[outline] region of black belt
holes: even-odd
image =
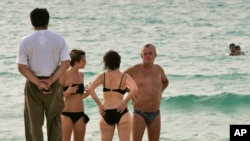
[[[49,76],[37,76],[38,79],[49,79],[51,77]]]

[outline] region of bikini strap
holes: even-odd
[[[104,77],[104,82],[103,83],[105,89],[105,72],[103,73]]]
[[[121,84],[125,73],[123,73],[123,74],[120,81],[119,90],[121,88]]]

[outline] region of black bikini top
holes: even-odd
[[[105,72],[104,75],[104,83],[103,92],[111,91],[112,93],[112,91],[117,92],[123,95],[127,92],[127,88],[123,89],[125,90],[120,89],[122,81],[124,74],[122,76],[120,82],[119,89],[110,89],[105,87]]]
[[[76,92],[76,93],[73,94],[84,94],[84,89],[85,91],[84,86],[84,84],[82,83],[80,84],[74,84],[70,85],[73,86],[71,87],[78,86],[78,88]],[[63,91],[66,91],[67,90],[69,86],[65,86],[63,89]]]

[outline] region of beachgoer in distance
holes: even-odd
[[[241,52],[241,48],[238,44],[236,47],[235,45],[235,55],[245,55],[245,54],[242,50]]]
[[[27,79],[24,90],[25,99],[24,108],[25,133],[26,141],[43,141],[43,132],[42,128],[44,123],[44,114],[46,118],[47,128],[47,135],[48,141],[61,141],[62,139],[61,115],[64,105],[62,88],[60,84],[59,79],[63,73],[67,70],[70,64],[70,58],[67,44],[62,36],[54,32],[47,30],[49,22],[49,13],[46,8],[36,8],[31,11],[30,16],[31,22],[34,28],[34,31],[20,40],[17,58],[18,69],[21,74]]]
[[[236,45],[233,43],[232,42],[229,46],[229,51],[230,49],[229,55],[231,56],[235,54],[235,49]]]
[[[74,141],[83,141],[85,136],[86,129],[86,125],[89,120],[89,118],[84,112],[84,105],[82,100],[88,96],[89,94],[84,90],[88,88],[86,87],[85,89],[84,82],[84,75],[81,71],[80,73],[79,70],[84,68],[86,63],[86,56],[84,51],[80,50],[75,50],[75,49],[70,52],[71,61],[70,64],[71,68],[65,72],[65,74],[61,77],[60,81],[63,87],[64,93],[64,98],[65,106],[62,113],[61,120],[62,118],[63,137],[63,141],[70,141],[72,132],[74,135]]]
[[[241,47],[238,45],[233,44],[235,43],[231,43],[229,46],[230,51],[229,55],[232,56],[246,55],[245,54],[242,50],[241,52]]]
[[[116,126],[117,124],[118,133],[120,141],[130,141],[131,133],[131,116],[128,110],[127,105],[128,101],[133,98],[137,91],[137,87],[135,81],[127,74],[120,71],[120,67],[121,59],[120,55],[114,50],[109,50],[111,51],[106,52],[103,58],[105,72],[98,75],[96,79],[90,84],[88,91],[94,100],[98,105],[101,116],[99,124],[100,128],[101,136],[101,141],[112,141],[112,140]],[[101,102],[96,93],[95,90],[99,85],[103,85],[103,101]],[[125,95],[128,87],[130,89],[129,93]]]
[[[135,81],[138,87],[138,91],[133,101],[133,107],[134,111],[133,116],[132,133],[132,137],[133,141],[142,141],[143,135],[146,128],[148,133],[148,141],[159,141],[160,137],[161,122],[160,111],[160,104],[163,92],[168,86],[169,82],[167,77],[163,69],[160,65],[153,63],[157,55],[155,46],[152,44],[146,44],[142,49],[141,55],[142,63],[134,65],[126,70],[125,73],[128,73]]]

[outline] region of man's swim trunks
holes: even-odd
[[[160,110],[158,110],[155,112],[145,112],[138,110],[134,109],[134,113],[135,113],[143,117],[146,123],[148,124],[152,123],[152,122],[156,116],[160,113]]]

